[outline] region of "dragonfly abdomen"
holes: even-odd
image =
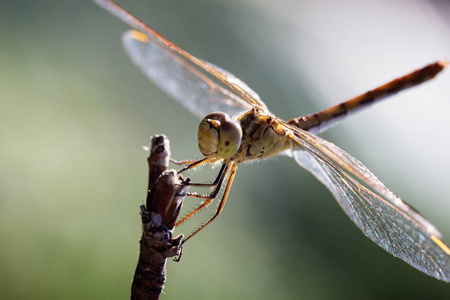
[[[418,85],[435,77],[449,62],[445,60],[440,60],[415,71],[407,75],[394,80],[388,83],[354,98],[325,110],[317,113],[289,120],[289,124],[299,128],[313,133],[318,134],[335,125],[348,116],[353,113],[368,107],[372,104],[384,99],[405,89]]]

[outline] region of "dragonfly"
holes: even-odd
[[[107,0],[93,0],[99,5],[135,29],[124,33],[122,39],[125,48],[133,63],[153,82],[192,113],[202,119],[198,129],[198,146],[205,158],[194,161],[185,161],[186,166],[178,173],[203,165],[222,163],[216,179],[210,184],[190,184],[211,187],[212,192],[208,195],[190,194],[205,199],[200,206],[180,220],[176,225],[180,225],[221,195],[215,214],[184,240],[184,243],[213,221],[222,212],[239,164],[243,162],[268,158],[281,153],[290,153],[298,164],[310,172],[328,188],[346,214],[367,237],[388,252],[428,275],[450,283],[450,249],[443,241],[440,231],[417,211],[394,194],[359,161],[335,145],[316,135],[338,123],[350,115],[402,90],[415,86],[433,78],[449,63],[445,60],[438,61],[347,101],[320,112],[286,121],[277,118],[270,112],[257,93],[230,72],[192,55],[177,46],[113,1]]]

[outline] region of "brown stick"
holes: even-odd
[[[151,154],[148,159],[149,169],[149,182],[146,206],[140,206],[143,227],[142,228],[142,236],[140,242],[140,253],[138,262],[132,284],[131,299],[139,300],[144,299],[158,299],[163,287],[165,280],[166,271],[165,267],[167,258],[180,255],[181,251],[182,234],[172,240],[174,225],[182,206],[183,200],[187,192],[187,187],[174,170],[167,171],[170,156],[169,141],[164,135],[152,137]]]

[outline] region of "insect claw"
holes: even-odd
[[[174,262],[180,262],[182,256],[183,248],[183,242],[185,241],[182,241],[180,247],[179,245],[180,249],[178,255],[176,255],[173,259]]]

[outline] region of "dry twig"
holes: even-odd
[[[180,255],[181,251],[182,234],[172,240],[173,229],[187,191],[187,187],[174,170],[167,171],[170,156],[169,143],[167,137],[162,135],[152,137],[151,149],[151,153],[148,159],[149,169],[149,180],[146,204],[140,206],[143,227],[142,228],[142,236],[140,242],[140,253],[138,262],[132,284],[132,288],[131,299],[158,299],[164,285],[166,272],[165,268],[167,258]]]

